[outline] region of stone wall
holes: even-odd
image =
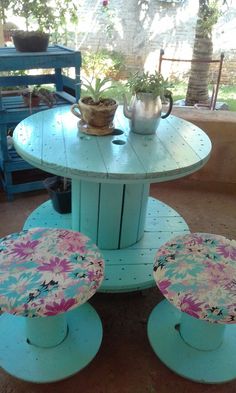
[[[206,181],[206,182],[213,181],[236,184],[236,170],[235,172],[236,164],[236,113],[227,111],[215,111],[197,110],[194,108],[174,108],[172,112],[175,115],[193,123],[205,131],[211,140],[212,144],[212,152],[209,160],[203,168],[188,177],[191,179]]]
[[[121,52],[125,55],[125,60],[128,70],[134,70],[144,66],[146,70],[152,71],[158,66],[160,48],[165,48],[165,54],[170,57],[191,59],[198,5],[198,0],[181,0],[177,1],[157,0],[109,0],[109,13],[103,12],[102,1],[87,0],[82,3],[80,10],[76,47],[82,51],[87,50],[94,50],[103,47]],[[225,53],[222,81],[226,84],[236,83],[236,47],[234,38],[236,34],[236,1],[232,0],[231,8],[219,20],[213,31],[214,57],[218,59],[221,52]],[[187,74],[189,66],[185,63],[166,64],[165,71],[168,76],[172,72],[182,75]],[[107,35],[106,28],[110,23],[110,35]]]

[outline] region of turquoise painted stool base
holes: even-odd
[[[142,290],[156,286],[153,276],[153,262],[157,249],[167,241],[177,235],[186,234],[190,232],[188,226],[185,221],[174,209],[162,202],[153,198],[149,197],[148,201],[146,218],[144,230],[144,235],[140,241],[126,248],[111,250],[101,250],[105,261],[105,277],[98,291],[113,293],[135,291]],[[24,229],[36,227],[47,227],[72,229],[72,222],[71,214],[60,214],[55,211],[52,206],[51,201],[47,201],[41,205],[30,214],[24,225]]]
[[[16,316],[6,313],[1,316],[0,335],[3,338],[0,343],[0,361],[1,367],[13,376],[26,381],[40,383],[45,383],[57,381],[64,379],[76,373],[88,365],[98,352],[102,339],[102,323],[95,309],[90,304],[86,303],[77,308],[66,313],[66,318],[68,326],[68,333],[65,339],[58,345],[48,348],[44,348],[37,346],[28,344],[27,339],[25,325],[25,317]]]
[[[236,378],[236,330],[235,325],[221,325],[223,329],[225,326],[223,340],[215,350],[200,350],[193,347],[186,343],[181,336],[179,326],[181,321],[182,313],[173,306],[165,299],[155,307],[150,315],[148,322],[148,337],[153,350],[163,363],[173,371],[182,376],[193,381],[203,383],[221,383],[230,381]],[[212,325],[209,322],[208,328]]]

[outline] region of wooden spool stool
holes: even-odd
[[[58,381],[76,373],[88,364],[96,354],[100,346],[102,338],[102,325],[99,317],[93,307],[85,302],[95,294],[103,279],[103,261],[97,247],[86,237],[78,232],[68,230],[45,228],[35,228],[7,236],[0,242],[0,306],[3,313],[1,317],[0,330],[1,339],[0,346],[1,365],[9,374],[24,380],[40,383]]]
[[[201,233],[194,233],[176,237],[162,246],[157,252],[154,267],[154,277],[158,287],[166,299],[157,305],[152,312],[148,321],[148,335],[152,348],[161,360],[171,369],[180,375],[195,381],[206,383],[217,383],[229,381],[236,378],[236,329],[234,325],[236,321],[236,241],[227,239],[223,236]]]

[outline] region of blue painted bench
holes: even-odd
[[[49,108],[42,102],[38,107],[29,109],[24,103],[20,92],[14,91],[8,95],[2,88],[18,86],[16,87],[21,87],[33,85],[41,85],[54,84],[56,91],[56,99],[55,106],[60,106],[73,103],[79,99],[80,95],[80,76],[81,56],[80,52],[72,50],[62,46],[56,45],[48,48],[47,52],[36,52],[32,53],[18,52],[13,48],[0,48],[0,88],[1,92],[0,97],[0,171],[2,184],[9,200],[13,200],[13,194],[43,188],[42,180],[24,181],[19,184],[14,184],[13,176],[19,171],[26,171],[33,168],[31,165],[18,156],[14,148],[8,148],[7,143],[7,137],[9,130],[13,129],[19,122],[33,113],[44,110]],[[12,75],[12,71],[20,71],[22,70],[37,70],[37,75]],[[69,77],[63,74],[63,68],[71,68],[74,67],[74,77]],[[44,74],[39,74],[41,69],[44,69]],[[24,177],[27,180],[27,171]],[[10,75],[3,75],[8,73]]]

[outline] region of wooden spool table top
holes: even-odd
[[[23,120],[16,128],[14,132],[14,145],[17,151],[23,158],[34,166],[51,173],[76,179],[84,179],[88,181],[120,183],[139,182],[159,182],[179,178],[194,172],[202,167],[209,158],[211,150],[211,142],[207,135],[198,127],[184,120],[171,116],[160,122],[156,134],[146,136],[133,133],[129,131],[129,122],[123,115],[121,105],[117,110],[114,121],[115,130],[114,134],[105,136],[90,136],[78,131],[78,118],[70,112],[70,107],[65,106],[37,113]]]

